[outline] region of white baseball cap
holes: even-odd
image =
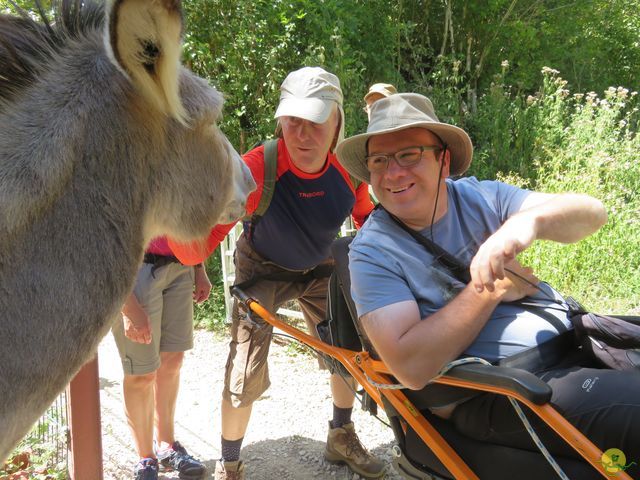
[[[343,96],[339,80],[334,74],[330,73],[319,67],[304,67],[288,74],[281,86],[280,101],[274,117],[290,116],[297,117],[321,124],[326,122],[335,105],[337,105],[341,116],[341,121],[338,142],[344,140],[344,125]]]

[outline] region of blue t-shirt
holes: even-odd
[[[385,306],[404,301],[416,300],[422,319],[439,310],[466,286],[446,272],[426,249],[392,220],[384,210],[375,210],[351,244],[349,256],[353,298],[360,316]],[[479,181],[473,177],[454,181],[447,179],[448,210],[432,229],[428,227],[420,233],[428,237],[433,233],[433,240],[463,263],[469,264],[483,242],[512,215],[517,212],[530,192],[496,181]],[[538,286],[544,291],[529,299],[545,306],[539,314],[524,310],[521,306],[504,303],[498,306],[485,326],[464,354],[495,361],[546,341],[570,327],[565,307],[549,300],[549,296],[562,303],[562,297],[544,282]]]

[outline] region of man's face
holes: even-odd
[[[447,208],[446,186],[444,180],[449,174],[449,153],[442,159],[442,150],[431,151],[425,150],[420,161],[411,167],[400,167],[394,158],[389,160],[388,168],[380,172],[372,172],[370,176],[372,189],[377,198],[384,207],[411,227],[423,229],[430,224],[435,204],[437,189],[440,188],[440,195],[438,201],[438,210],[435,215],[435,220],[441,218]],[[418,147],[443,146],[437,136],[424,128],[413,128],[382,135],[371,136],[368,146],[368,155],[377,154],[392,154],[410,147]],[[442,168],[442,182],[438,178],[441,165],[439,161],[444,161]]]
[[[298,117],[288,116],[279,117],[284,139],[291,158],[296,167],[307,173],[315,173],[321,170],[324,166],[327,155],[338,130],[339,120],[339,114],[336,108],[325,123],[319,124]]]

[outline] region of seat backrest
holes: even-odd
[[[332,337],[336,345],[345,348],[358,351],[364,349],[371,351],[370,345],[358,323],[357,311],[350,292],[351,284],[350,275],[348,267],[349,261],[348,256],[349,246],[354,237],[341,237],[333,242],[331,250],[335,263],[334,271],[330,279],[328,298],[328,316],[332,331]]]

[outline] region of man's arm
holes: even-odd
[[[357,229],[360,229],[363,224],[372,211],[374,206],[369,195],[368,186],[365,182],[362,182],[356,190],[355,204],[352,210],[352,218]]]
[[[210,294],[212,287],[212,285],[207,274],[204,262],[203,262],[194,266],[194,285],[193,298],[194,302],[200,304],[207,300]]]
[[[576,242],[598,230],[608,220],[604,205],[598,200],[590,196],[578,194],[546,194],[533,192],[524,201],[518,213],[513,215],[492,235],[481,245],[471,263],[470,269],[473,286],[481,293],[485,288],[492,292],[496,280],[504,278],[506,264],[527,248],[536,240],[549,240],[564,243]]]
[[[374,347],[391,371],[402,384],[412,389],[421,389],[438,374],[444,365],[457,358],[475,339],[486,323],[496,306],[502,301],[512,301],[535,293],[535,288],[514,276],[508,275],[496,282],[493,291],[486,289],[479,293],[470,283],[450,302],[440,310],[424,319],[420,318],[418,306],[415,301],[403,301],[380,308],[364,315],[359,319]],[[512,262],[509,267],[535,284],[538,280],[527,270]]]

